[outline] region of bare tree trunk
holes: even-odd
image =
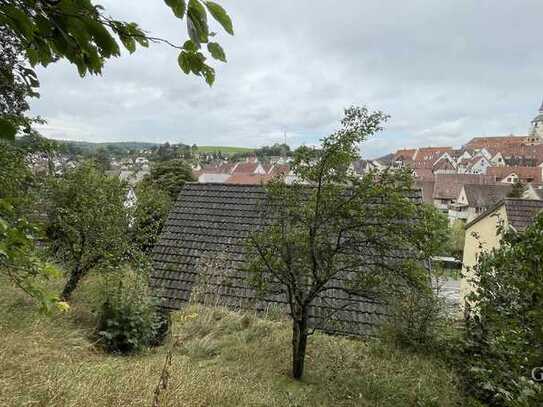
[[[300,379],[303,375],[307,341],[308,336],[307,317],[307,310],[303,309],[300,313],[299,317],[293,319],[293,336],[292,340],[293,352],[293,379]]]
[[[73,292],[77,287],[84,273],[80,265],[77,265],[72,271],[67,281],[61,294],[61,299],[66,301],[70,300],[71,296]]]

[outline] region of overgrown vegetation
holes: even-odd
[[[167,388],[161,391],[159,399],[160,406],[359,406],[465,406],[458,388],[458,378],[445,364],[431,357],[409,353],[375,340],[362,341],[316,333],[307,350],[308,371],[303,381],[291,381],[285,368],[289,360],[290,326],[285,320],[260,319],[251,313],[226,311],[222,309],[193,306],[173,315],[173,339],[167,346],[153,349],[137,355],[122,358],[105,353],[94,339],[96,316],[101,297],[100,291],[102,275],[92,276],[74,295],[70,313],[54,314],[50,320],[37,312],[25,296],[0,281],[0,329],[2,333],[0,344],[0,385],[0,405],[95,406],[135,406],[150,405],[169,350],[172,354]]]
[[[266,186],[269,204],[264,209],[268,226],[251,235],[248,241],[249,255],[249,269],[254,286],[261,292],[281,292],[286,299],[293,322],[292,361],[293,378],[301,378],[304,370],[305,351],[310,330],[309,318],[315,299],[331,290],[344,293],[348,305],[350,296],[385,297],[402,295],[405,286],[415,290],[425,290],[429,284],[428,275],[423,265],[426,260],[440,252],[446,241],[447,221],[433,207],[415,204],[412,199],[412,179],[410,173],[403,171],[370,172],[360,177],[351,173],[348,166],[359,157],[358,145],[382,129],[382,124],[388,118],[381,112],[369,112],[366,108],[352,107],[347,109],[339,130],[322,140],[322,149],[318,151],[302,147],[295,151],[291,170],[296,176],[296,181],[288,185],[279,177]],[[408,253],[401,256],[396,253]]]
[[[523,232],[504,230],[500,246],[480,255],[479,262],[473,269],[475,290],[468,298],[472,308],[467,322],[466,339],[466,354],[464,360],[468,383],[468,391],[484,402],[498,406],[528,406],[541,405],[543,401],[543,390],[541,382],[534,382],[532,375],[535,368],[536,376],[540,381],[543,362],[543,286],[542,282],[543,260],[543,216],[539,215],[531,226]]]
[[[105,347],[110,352],[127,354],[140,351],[151,344],[159,327],[160,322],[154,300],[150,296],[146,274],[125,270],[108,275],[101,293],[103,297],[101,308],[98,314],[97,333]]]

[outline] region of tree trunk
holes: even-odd
[[[84,273],[80,266],[78,265],[72,271],[67,281],[61,294],[61,299],[65,301],[69,301],[73,292],[77,287]]]
[[[293,352],[293,379],[301,379],[304,371],[304,365],[308,333],[307,322],[307,313],[304,309],[300,314],[299,318],[294,318],[293,323],[293,336],[292,340]]]

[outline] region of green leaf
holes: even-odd
[[[13,141],[17,132],[17,129],[15,125],[8,120],[6,119],[0,118],[0,140],[6,140]]]
[[[165,0],[165,2],[172,10],[175,16],[181,19],[184,17],[186,10],[186,4],[185,0]]]
[[[32,40],[34,28],[32,22],[28,16],[21,10],[14,6],[6,6],[8,7],[3,7],[3,11],[8,18],[7,19],[8,23],[16,30],[14,31],[21,33],[28,41]]]
[[[188,17],[187,22],[189,34],[194,42],[198,45],[201,43],[207,43],[208,39],[209,31],[207,21],[207,15],[204,6],[197,0],[189,0],[187,15]]]
[[[223,7],[216,3],[211,1],[206,1],[205,4],[210,13],[216,21],[220,23],[221,25],[229,34],[234,35],[232,20],[231,19]]]
[[[93,38],[94,41],[100,50],[102,57],[108,58],[111,56],[116,56],[120,55],[120,51],[118,45],[114,39],[104,26],[103,24],[97,21],[90,18],[87,18],[85,22],[86,25]]]
[[[183,48],[183,49],[189,52],[196,52],[198,49],[197,45],[192,40],[188,40],[184,43]]]
[[[214,85],[215,79],[215,70],[206,64],[201,70],[201,73],[208,84],[210,86]]]
[[[225,53],[223,49],[218,43],[214,42],[210,42],[207,47],[209,51],[213,58],[219,60],[223,62],[227,62]]]
[[[183,51],[179,54],[178,59],[178,63],[180,67],[185,74],[189,74],[190,72],[190,60],[189,55],[187,52]]]

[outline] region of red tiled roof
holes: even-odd
[[[242,163],[238,163],[235,167],[232,172],[232,174],[250,174],[254,173],[258,166],[258,164],[254,162],[246,162]]]
[[[415,174],[415,178],[418,180],[425,181],[433,181],[434,177],[434,175],[432,169],[424,168],[418,168],[414,170]]]
[[[257,185],[264,184],[270,181],[272,177],[268,175],[262,175],[240,174],[234,174],[225,181],[226,184],[250,185]]]
[[[452,147],[424,147],[418,149],[414,158],[418,161],[425,160],[429,160],[434,161],[441,157],[445,152],[449,152],[453,150]]]
[[[498,147],[502,147],[512,145],[520,145],[526,142],[527,137],[523,136],[512,136],[498,137],[476,137],[469,141],[464,147],[470,148],[474,148],[478,149],[483,148]]]
[[[542,168],[538,167],[488,167],[487,171],[487,175],[493,176],[500,180],[505,178],[513,173],[517,175],[520,179],[525,181],[532,182],[540,183],[542,180]]]

